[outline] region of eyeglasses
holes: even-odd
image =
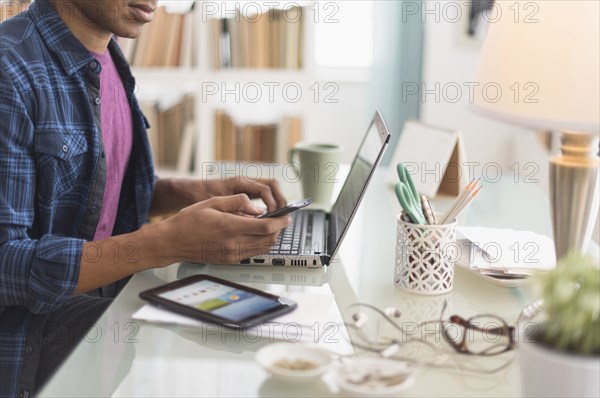
[[[449,321],[444,321],[440,320],[442,335],[447,343],[458,353],[472,355],[480,355],[484,356],[501,354],[514,348],[514,327],[510,326],[501,318],[494,315],[489,315],[479,315],[466,319],[456,315],[451,316]]]
[[[415,341],[425,342],[427,336],[433,333],[435,342],[439,340],[439,334],[457,353],[472,355],[497,355],[513,349],[515,344],[514,337],[514,327],[508,325],[506,321],[496,315],[477,315],[467,319],[457,315],[453,315],[447,320],[442,319],[446,309],[446,303],[442,309],[442,314],[438,320],[425,321],[417,324],[409,322],[399,323],[391,318],[400,318],[400,312],[394,309],[382,311],[375,307],[367,304],[359,303],[352,307],[358,307],[369,308],[399,332],[399,338],[390,339],[387,343],[392,341],[396,344],[400,344]],[[360,330],[359,336],[366,340],[365,334],[361,330],[366,323],[368,318],[365,313],[355,313],[352,317],[354,322],[350,326],[356,330]],[[437,328],[433,331],[427,329],[427,325],[433,325]],[[420,336],[417,338],[417,328],[421,330]]]
[[[367,336],[364,325],[378,323],[370,321],[364,311],[354,312],[346,326],[355,331],[359,341],[351,341],[355,346],[368,351],[375,352],[384,357],[394,357],[400,349],[410,343],[418,342],[435,350],[440,351],[439,344],[435,344],[422,337],[433,333],[427,329],[428,325],[434,325],[437,329],[433,331],[435,342],[439,341],[440,335],[456,353],[474,356],[488,357],[502,354],[515,348],[515,331],[513,326],[509,326],[505,320],[495,315],[477,315],[466,319],[457,315],[451,315],[448,320],[443,320],[446,309],[446,303],[444,303],[441,313],[440,319],[422,322],[417,324],[407,322],[400,324],[399,319],[402,315],[397,309],[389,308],[383,311],[371,305],[363,303],[356,303],[348,309],[370,309],[382,320],[396,331],[397,335],[393,337],[372,339]],[[542,302],[538,301],[522,309],[517,322],[532,318],[542,309]],[[456,364],[450,367],[478,373],[493,373],[506,367],[513,358],[509,358],[507,362],[501,366],[490,370],[479,368],[468,369]],[[426,363],[420,358],[416,360],[412,358],[397,358],[429,366],[444,367],[434,363]],[[415,337],[415,325],[423,331],[420,337]]]

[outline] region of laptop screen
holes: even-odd
[[[331,258],[335,254],[351,220],[355,213],[362,198],[373,173],[380,161],[389,140],[390,134],[379,112],[376,113],[353,162],[350,171],[337,199],[330,212],[327,252]]]

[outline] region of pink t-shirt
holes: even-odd
[[[100,240],[112,236],[118,208],[121,189],[131,152],[133,131],[131,111],[124,87],[108,49],[104,54],[92,53],[102,66],[100,77],[101,119],[103,141],[107,167],[106,185],[103,198],[103,202],[99,222],[95,233],[94,240]]]

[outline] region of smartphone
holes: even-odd
[[[268,320],[293,311],[298,306],[294,301],[259,290],[208,275],[196,275],[160,286],[140,293],[139,297],[158,307],[183,315],[203,321],[235,329],[244,329],[263,323]]]
[[[305,207],[309,205],[313,202],[313,198],[309,198],[296,202],[292,203],[282,208],[269,213],[266,213],[256,217],[258,218],[264,218],[279,217],[288,214]]]

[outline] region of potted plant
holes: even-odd
[[[596,397],[600,396],[600,270],[596,260],[576,254],[571,254],[560,261],[555,270],[538,276],[537,281],[543,301],[544,313],[543,321],[538,323],[521,323],[520,327],[519,358],[521,370],[521,382],[523,395],[540,397],[559,396]]]

